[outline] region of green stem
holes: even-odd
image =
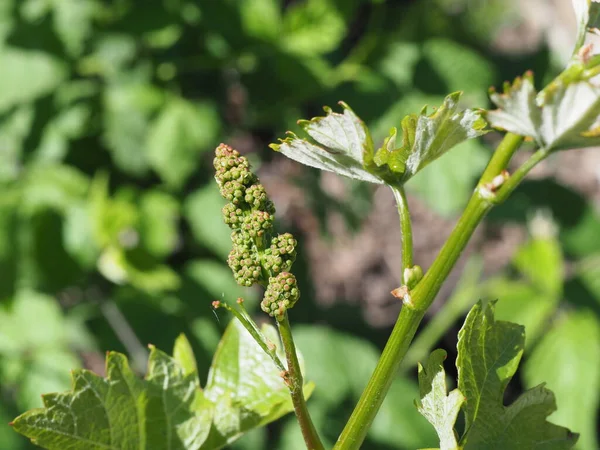
[[[425,360],[431,351],[434,345],[441,339],[450,328],[474,303],[477,299],[479,294],[478,283],[482,273],[482,258],[478,257],[474,257],[469,259],[464,269],[460,279],[452,295],[442,306],[431,319],[426,326],[413,341],[400,367],[400,371],[404,373],[416,366],[418,362]]]
[[[543,149],[539,149],[521,166],[510,176],[498,190],[496,193],[495,203],[502,203],[516,188],[527,174],[540,162],[547,157],[549,153]]]
[[[476,228],[493,205],[488,199],[484,198],[478,189],[471,198],[463,214],[432,265],[423,278],[411,293],[412,302],[415,308],[419,310],[426,311],[429,307],[473,234]]]
[[[523,140],[523,136],[516,135],[511,133],[507,133],[502,140],[495,151],[479,181],[480,185],[489,183],[498,175],[502,173],[502,171],[506,169],[513,155],[518,149]]]
[[[321,442],[315,427],[309,414],[304,396],[303,389],[304,382],[300,367],[288,317],[287,311],[282,319],[277,321],[278,326],[286,356],[288,369],[285,380],[290,390],[295,413],[306,445],[308,450],[325,450]]]
[[[277,367],[281,371],[285,371],[286,369],[276,352],[276,348],[273,346],[269,346],[266,338],[259,330],[255,323],[248,315],[244,307],[242,307],[244,313],[240,313],[236,308],[230,306],[226,303],[221,303],[221,306],[233,314],[250,334],[258,345],[259,345],[266,354],[269,355]]]
[[[433,301],[439,290],[464,249],[476,228],[494,204],[481,188],[485,184],[490,182],[505,169],[510,159],[521,143],[523,138],[508,134],[497,148],[465,210],[431,267],[410,294],[410,302],[405,302],[395,326],[372,376],[358,403],[334,447],[334,450],[358,450],[362,444],[373,421],[384,399],[422,319],[427,309]]]
[[[374,371],[358,403],[334,447],[334,450],[354,450],[360,448],[375,417],[389,389],[401,362],[424,315],[424,311],[418,311],[410,308],[405,305],[402,309],[393,330]]]
[[[402,246],[402,268],[401,272],[402,284],[406,284],[407,280],[404,279],[405,275],[405,270],[413,267],[413,250],[412,227],[406,195],[403,187],[399,187],[391,186],[397,205],[400,222]]]

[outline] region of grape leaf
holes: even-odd
[[[173,358],[151,346],[148,371],[144,379],[137,378],[130,368],[124,355],[112,352],[107,355],[106,369],[107,377],[103,378],[86,370],[73,370],[73,390],[62,394],[48,394],[43,396],[45,408],[31,410],[18,417],[13,423],[15,430],[28,437],[35,443],[49,450],[111,450],[130,450],[142,448],[149,450],[191,450],[218,449],[237,439],[246,431],[269,422],[292,410],[292,406],[288,391],[274,364],[237,321],[232,321],[225,332],[213,361],[207,385],[204,390],[200,388],[189,345],[178,338]],[[262,330],[273,339],[276,331],[270,326]],[[305,390],[308,395],[313,387],[307,385]]]
[[[155,87],[145,83],[119,82],[114,82],[109,84],[103,92],[103,114],[104,128],[102,138],[113,159],[114,163],[122,170],[133,175],[142,175],[147,172],[150,164],[148,156],[143,150],[140,143],[146,139],[151,128],[151,116],[160,106],[163,100],[163,93]],[[127,41],[121,37],[108,37],[103,40],[97,60],[102,63],[106,59],[106,67],[102,69],[108,73],[117,70],[117,67],[110,67],[109,63],[115,64],[122,60],[127,61],[131,53],[135,52],[135,45],[130,51]],[[112,54],[115,52],[125,53],[122,55]]]
[[[447,96],[441,106],[431,114],[427,115],[427,106],[418,114],[412,114],[405,117],[402,122],[402,131],[403,137],[401,145],[396,145],[397,131],[394,127],[382,147],[375,153],[374,162],[378,170],[386,179],[395,178],[404,183],[427,165],[441,156],[453,147],[462,142],[485,134],[486,123],[479,112],[472,110],[458,111],[458,102],[462,93],[456,92]]]
[[[542,381],[546,381],[555,394],[560,407],[552,416],[552,420],[563,426],[577,426],[581,436],[578,447],[582,449],[600,449],[597,437],[597,416],[600,403],[600,324],[595,315],[583,310],[562,315],[557,324],[546,333],[525,362],[522,374],[526,386],[533,386]]]
[[[574,54],[584,45],[586,34],[589,31],[593,31],[597,33],[597,30],[600,25],[600,3],[596,0],[572,0],[578,28],[576,44]]]
[[[557,409],[553,393],[542,384],[527,391],[509,406],[504,406],[503,399],[505,389],[516,371],[523,352],[525,337],[524,327],[508,322],[496,321],[494,317],[494,301],[485,306],[479,301],[471,310],[459,334],[457,363],[458,373],[458,388],[466,397],[465,409],[466,431],[461,442],[465,450],[475,450],[506,449],[525,450],[543,448],[549,450],[571,449],[579,437],[565,428],[557,426],[546,421],[546,417]]]
[[[165,106],[149,129],[146,145],[148,162],[170,188],[179,189],[195,171],[200,161],[199,155],[209,147],[216,137],[220,123],[214,106],[204,103],[194,103],[178,98],[169,98]]]
[[[331,0],[309,0],[293,3],[287,9],[282,24],[282,31],[279,35],[280,46],[291,54],[312,56],[327,53],[335,50],[346,34],[347,30],[347,25],[343,14]]]
[[[73,315],[64,315],[59,304],[54,298],[28,290],[21,290],[9,301],[0,302],[0,359],[2,363],[0,367],[0,384],[5,389],[14,388],[18,407],[24,409],[37,407],[41,405],[40,395],[46,390],[63,389],[69,387],[69,373],[61,369],[65,367],[79,367],[80,362],[76,352],[93,350],[92,340],[85,330],[82,321]]]
[[[140,208],[140,235],[141,241],[145,248],[155,257],[166,257],[175,249],[178,244],[179,237],[177,228],[179,217],[179,204],[175,198],[165,193],[158,190],[150,190],[142,196],[139,203]]]
[[[253,37],[267,41],[276,41],[281,35],[280,30],[282,21],[280,4],[275,0],[249,0],[239,4],[242,26],[246,34]]]
[[[86,41],[92,33],[93,29],[93,22],[100,9],[94,0],[54,0],[50,2],[53,9],[53,24],[55,31],[65,45],[67,52],[70,56],[78,56],[82,53]]]
[[[446,97],[442,106],[428,116],[425,108],[418,114],[407,115],[402,122],[403,141],[400,145],[396,145],[397,129],[393,129],[381,148],[375,153],[372,139],[366,126],[345,103],[340,103],[344,109],[343,114],[336,113],[326,107],[327,116],[299,122],[301,126],[316,143],[298,137],[292,133],[278,144],[271,144],[271,148],[303,164],[349,177],[374,183],[394,185],[403,184],[420,170],[456,145],[466,140],[484,134],[486,123],[478,112],[471,110],[458,111],[458,103],[461,93],[457,92]]]
[[[555,237],[549,236],[533,236],[533,238],[520,247],[513,258],[513,264],[532,284],[535,288],[544,293],[549,297],[558,297],[562,294],[564,274],[564,265],[563,256],[559,241]]]
[[[383,183],[382,179],[368,172],[364,167],[364,157],[373,153],[373,141],[365,124],[345,103],[339,102],[344,110],[342,114],[333,112],[328,106],[323,109],[328,113],[325,117],[317,117],[307,121],[300,121],[299,124],[319,146],[306,139],[302,139],[291,133],[278,144],[270,144],[271,148],[300,163],[323,170],[330,171],[347,177],[374,183]]]
[[[538,94],[533,83],[533,76],[530,72],[516,79],[512,85],[506,83],[503,94],[492,92],[491,99],[500,109],[487,112],[487,119],[493,127],[533,138],[539,147],[548,151],[595,146],[600,144],[600,87],[591,80],[594,70],[588,69],[589,64],[576,63],[570,67],[546,88]]]
[[[445,449],[456,449],[458,445],[457,438],[454,427],[458,414],[465,400],[463,395],[457,388],[447,394],[445,374],[442,363],[446,358],[446,351],[438,349],[432,352],[425,366],[419,364],[418,371],[420,394],[420,401],[416,402],[418,410],[435,428],[440,440],[440,448]]]
[[[3,69],[3,73],[0,79],[0,113],[4,113],[14,106],[21,105],[51,93],[67,76],[67,68],[61,60],[48,53],[32,50],[26,50],[14,47],[4,46],[0,55],[0,65]]]

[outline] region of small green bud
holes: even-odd
[[[406,268],[403,275],[404,279],[404,283],[409,289],[413,289],[422,278],[423,274],[422,268],[418,265],[414,265],[414,266],[410,268]]]
[[[275,277],[270,277],[268,286],[261,304],[261,309],[267,314],[280,320],[288,309],[292,308],[300,297],[300,294],[295,276],[288,272],[283,272]]]
[[[262,275],[262,271],[257,254],[247,247],[235,245],[229,255],[228,260],[228,264],[232,271],[235,279],[238,284],[249,287],[261,280]]]

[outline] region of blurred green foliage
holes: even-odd
[[[0,424],[24,410],[41,405],[39,393],[69,388],[69,369],[85,365],[101,372],[104,349],[143,353],[137,340],[168,349],[180,331],[191,337],[203,380],[226,319],[210,310],[211,299],[245,296],[252,307],[258,294],[238,287],[224,261],[230,248],[229,231],[219,218],[222,201],[212,179],[211,152],[219,141],[246,143],[255,160],[270,160],[265,145],[295,126],[296,118],[320,114],[319,107],[343,99],[370,125],[377,143],[407,114],[441,102],[448,92],[463,89],[465,107],[487,107],[487,88],[532,68],[542,79],[558,71],[548,47],[518,57],[493,51],[490,45],[501,26],[514,24],[518,16],[504,0],[419,0],[415,1],[325,0],[2,0],[0,12]],[[546,381],[557,396],[559,412],[549,418],[582,433],[578,449],[595,450],[600,368],[599,332],[600,302],[600,216],[587,199],[550,179],[527,182],[508,203],[492,213],[491,222],[525,222],[538,208],[550,211],[558,229],[557,238],[534,240],[520,249],[507,273],[486,281],[479,294],[499,299],[498,315],[527,325],[528,337],[523,387]],[[309,405],[326,440],[334,440],[366,382],[387,333],[366,327],[356,310],[325,311],[311,300],[310,281],[305,278],[304,297],[293,317],[310,378],[318,385]],[[442,215],[454,216],[464,204],[491,151],[482,143],[469,142],[449,153],[412,180],[412,191]],[[412,406],[418,392],[412,367],[396,380],[364,449],[405,449],[436,444],[434,432]],[[265,430],[256,430],[234,445],[233,449],[302,448],[293,416]],[[355,227],[368,211],[370,191],[351,185],[357,201],[342,208],[345,216]],[[0,425],[0,449],[23,450],[33,447],[6,426]],[[336,204],[312,187],[306,193],[318,216]],[[453,356],[456,342],[454,324],[448,322],[435,335]],[[317,186],[315,173],[306,172],[303,186]],[[475,293],[469,302],[462,301],[464,311],[477,300]]]

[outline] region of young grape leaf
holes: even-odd
[[[600,25],[600,3],[596,0],[572,0],[578,27],[576,44],[574,54],[584,45],[585,38],[588,31],[593,31],[597,32]]]
[[[533,83],[533,74],[528,72],[522,77],[517,77],[514,81],[512,85],[505,84],[503,94],[499,94],[492,89],[490,96],[491,100],[499,109],[487,113],[487,119],[493,127],[503,129],[524,136],[529,136],[540,139],[537,133],[541,119],[541,115],[538,107],[536,103],[536,97],[537,93]]]
[[[427,107],[423,108],[420,114],[412,114],[405,117],[402,122],[402,143],[396,145],[397,131],[394,127],[382,146],[376,153],[374,157],[375,167],[371,170],[378,171],[386,179],[395,179],[404,183],[427,165],[441,156],[456,145],[465,141],[485,134],[486,123],[479,112],[472,110],[458,110],[458,103],[462,92],[456,92],[447,96],[441,106],[431,114],[427,115]]]
[[[487,118],[492,126],[524,136],[532,137],[540,148],[551,151],[600,145],[600,87],[590,79],[598,68],[591,67],[600,61],[595,60],[587,64],[577,63],[571,66],[545,89],[538,94],[534,87],[532,74],[528,73],[516,79],[512,85],[506,83],[503,94],[492,92],[491,99],[500,108],[487,113]]]
[[[457,366],[458,370],[458,389],[466,396],[465,409],[465,434],[460,441],[464,450],[478,450],[503,449],[526,450],[542,448],[549,450],[571,449],[579,437],[565,428],[557,426],[546,421],[546,417],[556,410],[555,398],[552,392],[541,385],[527,391],[508,407],[503,404],[504,391],[516,371],[523,352],[525,337],[524,327],[508,322],[496,321],[494,317],[494,301],[484,306],[479,301],[469,313],[463,326],[459,333]]]
[[[107,377],[103,378],[86,370],[76,370],[72,372],[73,390],[62,394],[48,394],[43,396],[45,408],[31,410],[18,417],[13,423],[15,430],[28,437],[36,444],[50,450],[132,450],[142,448],[149,450],[198,450],[219,449],[240,437],[244,432],[267,423],[292,410],[292,406],[288,391],[274,364],[237,321],[232,321],[225,332],[213,361],[208,383],[204,391],[200,388],[189,344],[179,337],[175,347],[175,359],[151,346],[147,375],[141,380],[132,372],[124,355],[112,352],[107,355],[106,369]],[[275,331],[271,328],[262,330],[272,337]],[[305,393],[310,394],[311,386],[307,385]]]
[[[403,184],[420,170],[456,145],[468,139],[477,137],[485,133],[486,123],[479,112],[472,110],[458,111],[458,103],[461,93],[457,92],[446,97],[442,106],[431,114],[427,115],[425,107],[420,114],[407,115],[402,122],[402,143],[396,145],[397,129],[393,129],[381,148],[375,153],[372,139],[366,126],[346,104],[340,103],[344,109],[343,114],[336,113],[326,107],[327,116],[298,122],[315,143],[299,137],[292,133],[278,144],[271,144],[271,148],[303,164],[349,177],[374,183],[394,185]]]
[[[288,137],[284,139],[278,144],[270,144],[271,148],[282,153],[291,159],[308,166],[336,173],[347,177],[374,183],[383,183],[385,182],[365,169],[365,156],[372,155],[373,151],[373,142],[365,124],[345,103],[340,102],[343,109],[343,114],[333,112],[328,106],[323,109],[328,113],[325,117],[317,117],[307,121],[300,121],[299,124],[317,144],[301,138],[290,132]]]
[[[465,400],[463,395],[457,388],[447,394],[445,374],[443,367],[443,362],[446,358],[446,352],[440,348],[432,352],[425,366],[418,364],[418,374],[420,394],[420,401],[415,402],[418,410],[435,428],[440,440],[440,449],[445,450],[453,450],[458,448],[457,438],[454,427],[458,414]]]

